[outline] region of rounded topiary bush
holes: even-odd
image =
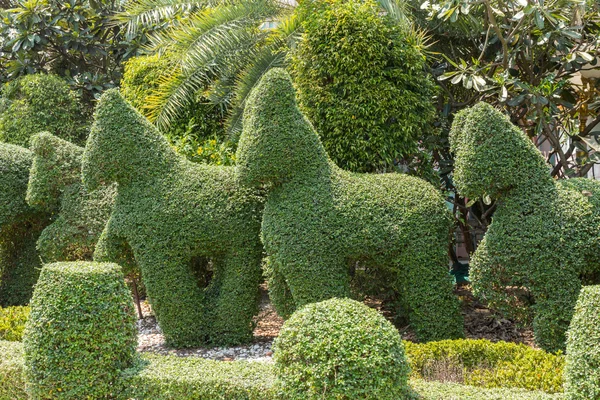
[[[132,300],[124,281],[120,266],[115,264],[84,262],[62,262],[44,266],[32,297],[30,317],[26,325],[23,342],[25,355],[25,374],[29,395],[35,399],[90,399],[113,398],[119,394],[119,376],[122,370],[132,366],[136,347],[136,331]]]
[[[389,322],[376,311],[358,302],[348,299],[332,299],[307,305],[292,315],[284,325],[274,344],[274,355],[277,378],[277,388],[281,397],[291,399],[402,399],[408,392],[408,385],[407,381],[410,370],[405,356],[404,347],[398,332]]]
[[[588,286],[582,288],[575,309],[567,334],[566,361],[564,372],[566,398],[571,399],[600,399],[600,286]]]

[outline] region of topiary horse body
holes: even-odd
[[[101,183],[115,182],[119,185],[114,209],[96,248],[95,260],[116,260],[125,246],[130,246],[141,271],[155,314],[168,343],[178,346],[192,346],[205,343],[232,344],[250,340],[252,336],[252,318],[257,311],[262,249],[259,236],[262,201],[253,191],[241,188],[235,183],[234,167],[219,167],[194,164],[175,153],[155,127],[123,100],[118,91],[107,91],[99,101],[93,125],[83,157],[83,178],[87,188],[95,188]],[[209,257],[214,270],[208,287],[199,283],[198,273],[206,275],[207,270],[194,271],[195,257]]]
[[[452,149],[455,153],[455,183],[462,195],[472,199],[488,196],[497,200],[492,222],[471,260],[471,279],[475,293],[509,316],[528,322],[532,320],[537,344],[549,351],[564,349],[565,335],[582,282],[592,278],[595,273],[600,272],[600,253],[598,249],[600,242],[600,182],[588,179],[572,179],[555,182],[550,175],[549,168],[541,154],[529,139],[502,114],[486,104],[481,103],[457,115],[451,134]],[[533,300],[524,300],[508,294],[507,288],[526,288]]]
[[[92,260],[95,245],[110,215],[116,194],[116,185],[100,187],[90,193],[84,189],[81,180],[81,164],[84,148],[80,147],[46,132],[33,135],[30,148],[34,155],[27,190],[27,201],[30,206],[53,215],[53,222],[43,230],[37,242],[39,253],[44,263],[60,261],[77,261]]]
[[[48,214],[37,211],[28,206],[25,200],[29,173],[33,158],[32,152],[19,146],[0,143],[0,306],[18,305],[27,304],[30,298],[39,273],[40,261],[36,248],[36,242],[42,230],[48,222]]]
[[[401,295],[409,310],[409,318],[419,338],[423,340],[434,340],[462,336],[462,321],[447,268],[447,243],[451,222],[441,194],[429,184],[417,178],[399,174],[353,174],[340,169],[330,161],[317,135],[309,122],[298,110],[290,77],[283,70],[271,70],[262,80],[252,94],[246,109],[243,132],[238,146],[238,180],[253,187],[267,184],[268,194],[262,221],[262,239],[269,258],[267,270],[271,298],[280,314],[288,316],[296,309],[306,304],[334,297],[349,296],[350,267],[358,261],[376,267],[388,280],[387,285]]]

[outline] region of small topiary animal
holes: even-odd
[[[600,347],[600,286],[587,286],[581,290],[570,325],[567,335],[567,350],[566,363],[564,371],[565,383],[565,394],[567,399],[572,400],[600,399],[600,355],[597,351]]]
[[[462,319],[447,268],[447,244],[451,221],[442,196],[433,186],[420,179],[400,174],[353,174],[340,169],[330,161],[314,129],[298,108],[290,77],[283,69],[273,69],[264,76],[251,95],[246,107],[243,131],[236,156],[238,181],[250,186],[267,186],[268,192],[262,223],[262,239],[269,258],[267,273],[271,298],[280,314],[288,316],[296,309],[306,304],[334,297],[345,297],[349,295],[350,268],[358,262],[374,267],[386,278],[388,287],[402,296],[409,309],[409,318],[420,340],[426,341],[461,337],[463,333]]]
[[[30,166],[34,155],[27,149],[14,145],[0,143],[0,306],[20,305],[27,304],[31,296],[33,287],[39,274],[40,262],[36,249],[36,242],[40,233],[47,224],[47,217],[46,213],[36,211],[27,205],[25,199]]]
[[[307,399],[356,399],[395,400],[407,398],[409,393],[408,380],[410,368],[406,358],[402,341],[396,328],[375,310],[359,302],[348,299],[331,299],[319,303],[309,304],[293,314],[284,324],[279,335],[274,344],[274,356],[277,379],[276,384],[281,398],[302,400]]]
[[[141,271],[155,314],[168,343],[175,346],[193,346],[206,343],[225,344],[240,343],[252,339],[252,317],[257,313],[262,251],[259,235],[262,200],[255,192],[236,185],[234,167],[218,167],[191,163],[176,153],[153,125],[126,102],[116,90],[106,91],[98,103],[94,121],[83,157],[83,181],[89,191],[103,184],[118,183],[118,191],[112,214],[96,247],[95,259],[117,261],[125,245],[130,246]],[[211,258],[209,263],[198,262],[199,257]]]
[[[531,141],[501,113],[488,104],[482,103],[461,112],[454,121],[450,138],[455,158],[454,181],[463,196],[474,199],[487,196],[497,200],[497,207],[485,237],[471,258],[471,278],[475,294],[488,301],[490,305],[513,317],[519,317],[529,322],[532,318],[537,345],[549,351],[564,349],[565,335],[582,282],[600,270],[600,182],[588,179],[574,179],[555,181],[551,178],[549,168],[541,154]],[[533,299],[532,305],[506,293],[509,287],[526,288]]]
[[[33,135],[30,147],[34,154],[27,191],[27,201],[30,206],[49,213],[53,215],[53,221],[42,233],[36,244],[43,262],[92,260],[95,245],[110,215],[116,193],[116,186],[103,186],[92,192],[88,192],[83,188],[81,180],[81,159],[85,149],[45,132]]]
[[[34,399],[120,399],[121,372],[133,365],[136,353],[137,337],[132,299],[123,279],[121,268],[117,264],[82,262],[46,264],[43,268],[31,302],[31,310],[25,329],[23,344],[25,359],[24,371],[28,394]]]

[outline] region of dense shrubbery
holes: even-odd
[[[531,390],[541,390],[548,393],[561,392],[563,383],[562,372],[564,365],[564,356],[547,353],[541,350],[536,350],[526,345],[503,342],[493,343],[486,340],[446,340],[421,344],[405,342],[407,356],[409,360],[413,376],[430,380],[443,379],[445,374],[458,374],[457,378],[465,384],[490,388],[497,387],[516,387]]]
[[[533,325],[537,344],[549,351],[564,349],[565,335],[581,285],[581,274],[591,275],[599,270],[600,256],[597,247],[600,224],[600,182],[589,179],[574,179],[556,182],[551,178],[548,165],[534,144],[501,113],[485,103],[481,103],[457,116],[453,125],[451,137],[452,148],[455,153],[455,183],[462,196],[475,200],[487,196],[498,201],[492,222],[471,261],[471,278],[475,294],[485,299],[491,306],[528,323],[533,315]],[[507,287],[522,287],[529,291],[534,303],[507,293]]]
[[[28,306],[10,306],[12,307],[0,308],[0,340],[11,341],[21,341],[22,339],[24,327],[29,315],[30,309]]]
[[[29,150],[15,145],[0,143],[0,198],[0,306],[28,304],[33,288],[39,273],[40,262],[36,249],[36,242],[40,233],[47,222],[47,216],[32,209],[26,204],[25,199],[30,168],[33,156]]]
[[[192,161],[201,162],[217,165],[232,165],[234,161],[234,151],[230,142],[220,140],[224,134],[224,116],[222,110],[207,101],[200,92],[194,102],[178,112],[178,117],[169,124],[168,130],[164,133],[180,154],[184,155]],[[147,116],[151,116],[152,110],[150,106],[159,89],[161,80],[172,67],[166,55],[157,54],[150,56],[141,56],[130,59],[125,65],[125,72],[121,85],[121,93],[138,111]]]
[[[599,353],[600,345],[600,286],[589,286],[582,289],[575,307],[575,311],[567,335],[567,353],[565,371],[565,387],[566,397],[573,400],[596,399],[600,397],[600,357]]]
[[[23,369],[24,361],[22,344],[19,342],[12,342],[0,340],[0,400],[28,400],[25,388],[25,383],[23,375]]]
[[[291,69],[298,92],[299,103],[321,138],[325,149],[335,163],[345,169],[362,172],[381,170],[393,170],[395,163],[417,151],[417,141],[429,133],[434,115],[432,99],[435,92],[435,84],[425,71],[425,58],[419,49],[417,35],[390,18],[381,16],[381,9],[375,1],[331,1],[303,2],[298,12],[306,17],[302,39],[293,53]]]
[[[287,320],[273,346],[277,381],[277,390],[283,399],[367,399],[394,400],[404,398],[408,393],[408,376],[410,371],[400,336],[395,327],[376,311],[361,303],[348,299],[332,299],[308,305],[295,313]]]
[[[95,260],[119,260],[124,247],[130,246],[139,265],[155,314],[169,344],[180,346],[192,346],[206,343],[233,344],[252,339],[252,317],[257,313],[262,251],[259,235],[262,200],[254,191],[239,187],[235,181],[235,168],[195,164],[178,155],[153,125],[122,98],[118,91],[112,90],[105,93],[99,101],[94,122],[83,157],[83,178],[88,189],[95,189],[100,184],[118,182],[117,201],[106,227],[96,247]],[[210,258],[212,262],[202,262],[202,258]]]
[[[92,192],[88,192],[83,188],[81,180],[81,158],[85,149],[45,132],[32,136],[31,149],[35,153],[30,173],[27,194],[27,202],[33,207],[52,214],[53,221],[41,234],[36,246],[44,262],[91,260],[98,239],[110,215],[116,193],[116,186],[101,187]],[[131,261],[123,265],[131,265]]]
[[[0,100],[0,142],[6,142],[27,147],[31,136],[41,131],[48,131],[64,139],[77,143],[84,143],[88,127],[78,98],[75,92],[70,90],[67,84],[59,78],[53,75],[38,74],[25,76],[8,84],[3,88]]]
[[[237,153],[237,171],[239,181],[250,186],[268,185],[269,194],[262,221],[262,237],[268,257],[267,271],[271,299],[279,313],[286,317],[297,308],[312,302],[349,295],[351,270],[357,263],[367,264],[384,285],[380,289],[394,293],[409,310],[409,318],[419,338],[426,341],[460,337],[463,333],[462,319],[447,268],[447,243],[451,222],[441,194],[434,187],[419,179],[400,174],[352,174],[340,169],[330,161],[313,128],[297,107],[294,90],[289,75],[281,69],[273,69],[266,74],[252,94],[246,107],[244,126]]]
[[[35,399],[59,398],[63,399],[102,398],[112,398],[118,394],[122,371],[133,365],[137,340],[132,300],[124,281],[121,269],[118,265],[85,262],[47,264],[43,267],[31,301],[31,311],[23,341],[25,360],[25,374],[29,394]]]

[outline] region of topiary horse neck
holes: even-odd
[[[148,120],[128,105],[115,88],[106,92],[99,101],[96,110],[95,121],[104,121],[101,127],[95,122],[92,127],[84,155],[82,169],[84,178],[84,183],[89,190],[93,190],[101,184],[116,182],[120,184],[136,180],[155,179],[182,161],[170,146],[166,138],[159,133]],[[95,149],[91,153],[88,149]]]
[[[552,190],[554,184],[547,165],[543,157],[529,138],[500,113],[487,103],[480,103],[458,114],[455,119],[450,136],[451,148],[456,157],[454,176],[455,183],[461,195],[473,199],[489,196],[494,199],[506,199],[513,196],[520,196],[523,192],[530,194]]]
[[[286,72],[282,70],[273,70],[270,74],[264,77],[249,97],[248,104],[252,104],[245,113],[243,133],[240,138],[236,159],[238,180],[245,185],[254,186],[268,183],[276,186],[284,182],[299,178],[303,180],[308,176],[329,175],[332,165],[322,144],[313,127],[297,107],[293,86]],[[264,121],[272,121],[265,125]]]

